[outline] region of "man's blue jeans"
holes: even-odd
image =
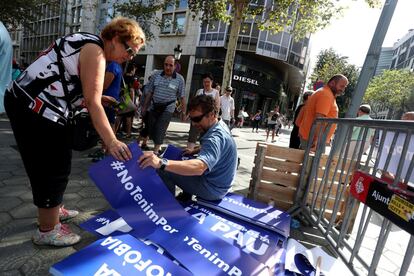
[[[186,176],[180,175],[165,171],[157,170],[157,172],[172,194],[175,195],[175,186],[179,187],[185,192],[207,200],[218,200],[222,198],[227,193],[220,193],[216,191],[212,191],[212,189],[208,187],[208,183],[206,183],[202,176]]]

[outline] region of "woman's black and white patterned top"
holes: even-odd
[[[73,110],[85,107],[80,78],[79,57],[80,52],[83,46],[88,43],[93,43],[98,45],[103,48],[103,42],[99,36],[87,33],[76,33],[57,39],[49,48],[42,52],[39,56],[13,83],[8,92],[13,94],[25,105],[36,113],[58,124],[65,125],[69,114],[67,103],[62,86],[57,59],[57,55],[54,49],[53,45],[60,45],[61,39],[65,41],[60,49],[64,68],[64,73],[67,84],[70,100]]]

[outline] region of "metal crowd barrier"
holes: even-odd
[[[392,171],[390,188],[398,192],[408,192],[401,190],[401,182],[413,188],[414,148],[414,122],[405,121],[342,119],[321,119],[316,120],[312,127],[310,137],[314,136],[317,125],[324,129],[318,133],[318,143],[314,155],[311,151],[311,142],[307,147],[301,173],[299,186],[295,199],[295,205],[288,211],[295,215],[300,215],[319,230],[322,235],[329,243],[330,249],[343,260],[354,275],[384,275],[386,271],[393,270],[395,275],[405,275],[414,273],[413,257],[414,253],[414,236],[399,228],[389,220],[358,201],[349,194],[349,186],[354,172],[358,170],[373,176],[379,177],[387,171]],[[406,236],[406,248],[400,248],[399,254],[395,254],[395,248],[389,252],[386,248],[395,244],[395,237],[398,233],[398,240]],[[326,147],[325,143],[321,142],[326,140],[329,130],[335,123],[337,128],[332,148]],[[352,132],[359,127],[359,133],[357,140],[352,140]],[[403,157],[408,156],[408,161],[401,157],[397,163],[395,159],[399,155]],[[400,264],[392,268],[389,260]],[[397,233],[391,239],[390,232]],[[397,154],[392,155],[395,150]]]

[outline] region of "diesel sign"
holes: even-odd
[[[252,84],[257,86],[259,85],[257,80],[241,76],[235,75],[233,75],[233,80],[239,81]]]

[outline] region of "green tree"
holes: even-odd
[[[54,8],[59,8],[59,1],[57,0],[2,0],[0,7],[0,19],[4,24],[7,28],[13,28],[17,27],[21,25],[30,29],[30,22],[35,21],[37,17],[41,12],[42,5],[49,5]]]
[[[384,70],[383,73],[373,78],[370,82],[365,94],[364,99],[374,107],[374,112],[376,112],[375,107],[379,106],[390,109],[389,118],[394,114],[398,116],[405,112],[414,110],[414,73],[404,69],[402,70]]]
[[[336,53],[332,48],[323,50],[319,53],[317,57],[317,61],[310,78],[311,80],[311,85],[318,81],[321,81],[326,84],[331,77],[336,74],[341,74],[345,75],[348,79],[349,83],[343,95],[337,98],[337,102],[339,109],[339,117],[344,117],[351,101],[352,97],[352,93],[356,86],[358,79],[359,75],[359,71],[358,67],[347,62],[347,57],[340,56],[338,53]]]
[[[265,1],[261,0],[188,0],[188,5],[194,17],[199,16],[202,21],[220,20],[231,24],[227,46],[222,86],[225,87],[231,82],[230,77],[232,73],[238,37],[243,20],[249,19],[255,22],[260,30],[266,30],[276,33],[287,30],[293,34],[295,39],[303,38],[306,34],[313,33],[327,26],[333,17],[341,14],[343,7],[338,5],[336,0],[320,0],[316,1],[302,0],[277,0],[269,1],[264,5]],[[117,7],[118,11],[123,12],[138,19],[142,18],[143,14],[136,12],[142,10],[133,6],[142,6],[146,2],[142,0],[130,0],[130,3],[122,4]],[[145,16],[155,19],[155,11],[172,3],[179,2],[176,0],[168,0],[162,1],[150,0],[150,5],[153,10],[153,14]],[[365,0],[372,7],[379,4],[380,0]],[[151,23],[156,24],[161,22],[153,20]],[[232,7],[229,12],[229,4]],[[147,19],[146,24],[150,23]]]

